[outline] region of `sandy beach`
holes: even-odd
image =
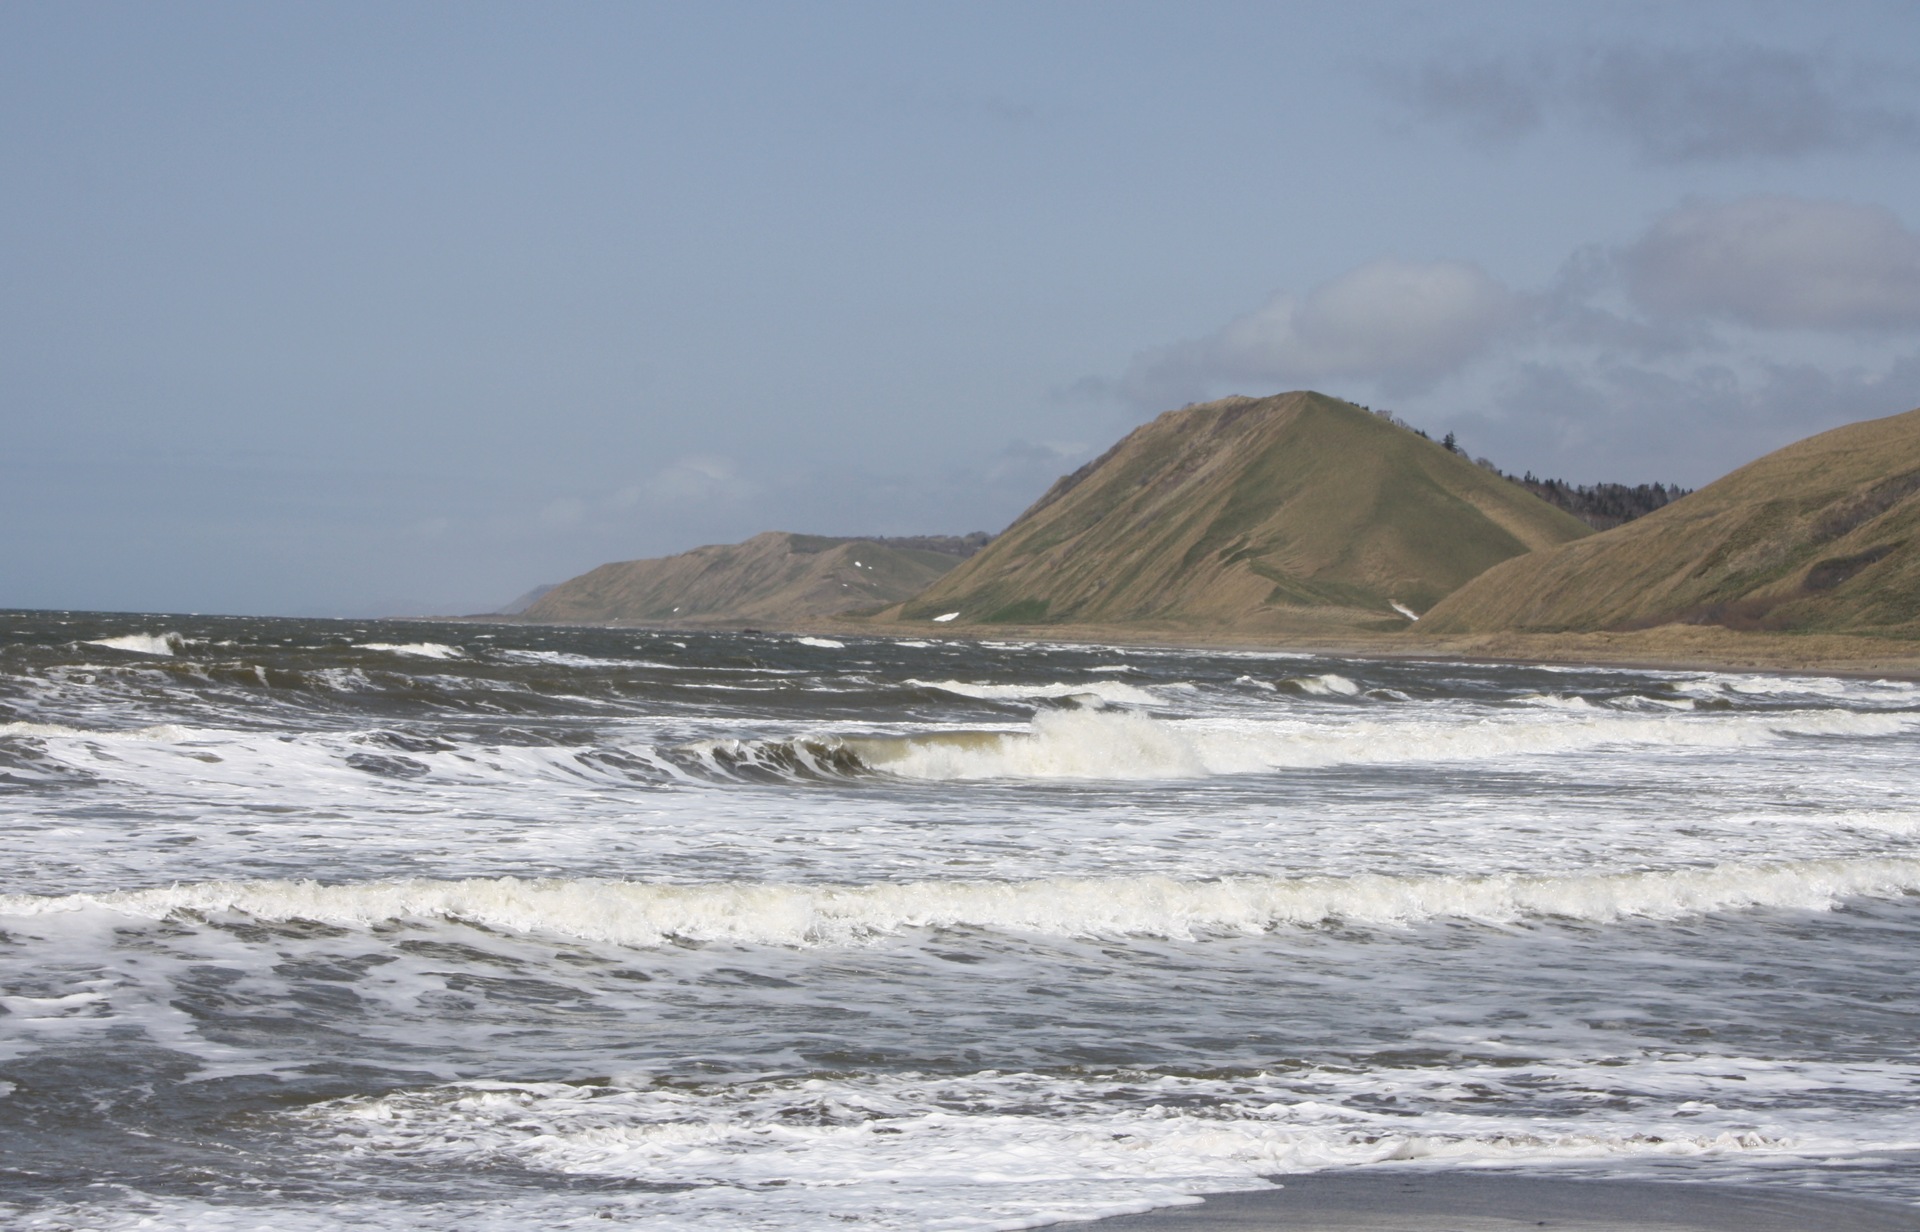
[[[1201,1204],[1097,1221],[1099,1232],[1463,1232],[1518,1232],[1522,1229],[1551,1229],[1557,1232],[1910,1232],[1920,1228],[1920,1210],[1902,1205],[1726,1185],[1538,1178],[1486,1173],[1312,1174],[1287,1178],[1281,1189],[1211,1195]]]

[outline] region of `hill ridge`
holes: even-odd
[[[1420,610],[1499,560],[1590,533],[1582,523],[1465,458],[1351,403],[1304,391],[1262,398],[1234,397],[1165,412],[1055,484],[979,555],[881,618],[918,621],[954,613],[958,624],[1138,624],[1216,630],[1401,628],[1397,606]]]
[[[524,610],[520,619],[538,623],[637,624],[698,626],[787,625],[860,611],[871,612],[918,592],[964,559],[960,553],[976,536],[851,538],[768,531],[736,544],[705,545],[672,556],[606,563],[554,587]],[[900,545],[938,539],[940,549]]]
[[[1577,543],[1497,566],[1437,605],[1420,631],[1424,634],[1496,631],[1569,632],[1642,629],[1670,623],[1720,624],[1730,628],[1798,632],[1868,632],[1905,636],[1920,634],[1920,410],[1834,428],[1775,451],[1646,516]]]

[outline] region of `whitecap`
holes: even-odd
[[[445,660],[460,657],[462,653],[458,648],[439,643],[427,642],[397,644],[376,642],[356,644],[359,649],[375,650],[416,657]]]
[[[997,684],[954,680],[934,681],[910,679],[906,682],[909,686],[935,689],[965,697],[986,700],[1029,700],[1061,698],[1081,694],[1093,694],[1111,703],[1146,706],[1157,705],[1163,700],[1147,690],[1118,681],[1098,680],[1073,683],[1063,682]]]
[[[179,633],[170,632],[159,634],[136,633],[101,639],[90,640],[84,643],[138,654],[161,657],[172,657],[183,653],[186,647],[185,639]]]
[[[1920,892],[1920,858],[1877,857],[1565,875],[1236,877],[1195,881],[1164,876],[1043,878],[1023,881],[911,881],[867,884],[711,883],[685,885],[599,879],[404,879],[331,885],[310,881],[207,882],[151,889],[56,896],[0,894],[0,917],[39,917],[94,910],[156,920],[188,914],[240,912],[261,920],[300,920],[365,927],[426,918],[646,948],[684,939],[806,947],[854,944],[907,930],[964,928],[1069,937],[1197,940],[1335,923],[1398,928],[1445,920],[1508,924],[1554,918],[1601,924],[1631,918],[1668,920],[1726,911],[1765,908],[1825,911],[1852,897],[1894,897]]]

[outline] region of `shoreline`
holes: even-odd
[[[1093,1232],[1515,1232],[1548,1229],[1558,1232],[1920,1232],[1920,1208],[1895,1202],[1726,1183],[1537,1177],[1505,1172],[1339,1172],[1274,1177],[1280,1188],[1203,1195],[1202,1203],[1051,1227],[1062,1230],[1083,1225]]]
[[[752,631],[790,635],[864,636],[899,640],[933,638],[979,642],[1014,641],[1090,647],[1109,646],[1177,650],[1251,651],[1373,661],[1420,661],[1488,665],[1614,668],[1623,670],[1741,672],[1920,681],[1920,641],[1837,634],[1769,634],[1740,632],[1715,626],[1664,626],[1632,632],[1410,635],[1323,632],[1264,634],[1103,626],[920,627],[834,619],[749,626],[743,622],[675,625],[529,622],[509,616],[391,617],[413,623],[496,624],[529,628],[635,630],[660,633],[734,633]]]

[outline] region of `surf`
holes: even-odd
[[[747,882],[671,884],[605,879],[399,879],[337,885],[305,880],[221,881],[138,890],[56,896],[0,895],[0,918],[28,919],[91,911],[159,921],[237,912],[264,921],[301,921],[368,928],[410,920],[443,920],[520,933],[556,935],[641,948],[687,941],[806,947],[850,945],[910,931],[968,929],[1062,937],[1200,940],[1333,925],[1402,928],[1442,921],[1511,925],[1560,920],[1602,925],[1628,919],[1670,920],[1719,912],[1771,908],[1826,912],[1851,897],[1900,897],[1920,890],[1920,857],[1882,857],[1716,866],[1681,870],[1568,875],[1235,877],[1188,881],[1162,875],[810,885]]]

